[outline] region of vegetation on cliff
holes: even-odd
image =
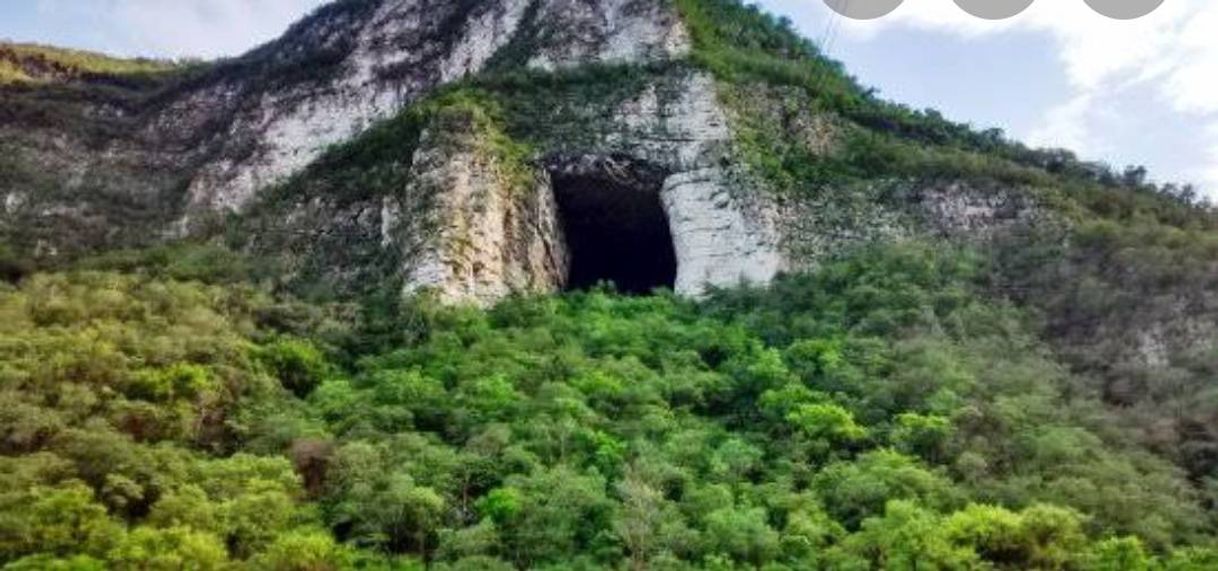
[[[1070,393],[1091,395],[1104,402],[1143,445],[1184,467],[1197,488],[1209,489],[1218,476],[1218,432],[1215,427],[1212,363],[1218,342],[1212,326],[1218,319],[1218,269],[1214,266],[1213,233],[1218,227],[1216,211],[1188,185],[1150,183],[1145,168],[1131,166],[1119,171],[1103,164],[1084,162],[1066,150],[1030,149],[995,130],[982,131],[946,120],[935,110],[916,111],[884,100],[858,84],[783,21],[731,0],[677,0],[695,39],[694,60],[721,79],[721,100],[734,111],[738,152],[747,165],[776,191],[795,197],[818,197],[816,217],[832,217],[835,210],[877,212],[875,205],[901,209],[907,190],[962,181],[990,188],[1014,189],[1030,198],[1049,222],[1000,233],[981,247],[991,262],[984,292],[992,299],[1011,301],[1038,318],[1037,331],[1075,376]],[[829,133],[823,146],[808,145],[809,123]],[[846,233],[859,233],[869,224],[844,215]]]
[[[780,190],[889,177],[940,178],[987,178],[1010,184],[1037,187],[1055,207],[1076,215],[1078,207],[1101,216],[1152,217],[1173,224],[1199,224],[1212,229],[1215,223],[1190,185],[1148,183],[1146,168],[1131,167],[1119,172],[1107,165],[1082,161],[1069,151],[1060,149],[1033,149],[1009,138],[999,129],[982,130],[948,120],[935,109],[917,110],[886,100],[848,74],[840,63],[824,57],[814,43],[794,32],[790,22],[735,0],[673,0],[691,31],[694,44],[693,63],[715,74],[725,86],[724,102],[737,111],[743,121],[739,132],[744,158]],[[849,124],[836,151],[827,156],[811,154],[758,115],[758,93],[765,99],[774,99],[791,113],[803,107],[842,119]]]
[[[91,52],[30,44],[19,44],[0,42],[0,85],[9,84],[90,79],[119,78],[123,76],[148,75],[170,71],[177,67],[175,63],[144,59],[122,59]]]

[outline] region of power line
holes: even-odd
[[[830,58],[834,45],[839,34],[842,23],[842,16],[835,10],[830,10],[830,15],[824,31],[821,38],[821,49],[823,57]],[[843,11],[848,11],[850,0],[842,0],[843,4]]]

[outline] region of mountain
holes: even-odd
[[[842,234],[899,234],[924,222],[947,229],[1006,224],[1034,210],[1019,192],[1006,197],[967,181],[946,181],[881,191],[911,196],[888,202],[860,198],[850,221],[816,220],[827,210],[808,184],[801,196],[790,196],[782,165],[760,164],[776,157],[846,159],[869,130],[865,122],[892,122],[892,129],[964,129],[911,115],[873,99],[796,36],[730,37],[711,20],[692,27],[685,18],[731,18],[700,7],[651,2],[531,2],[499,3],[339,2],[295,25],[285,36],[240,58],[185,72],[144,72],[148,84],[116,87],[105,82],[131,73],[75,80],[71,75],[7,92],[9,179],[5,224],[14,243],[45,257],[205,233],[218,216],[249,213],[256,248],[281,253],[285,241],[310,233],[305,256],[288,261],[292,268],[344,291],[377,258],[396,257],[394,274],[412,288],[435,287],[448,299],[490,302],[516,290],[553,291],[565,285],[569,254],[557,204],[568,185],[615,183],[647,195],[661,194],[672,237],[677,291],[696,292],[704,285],[767,280],[781,270],[801,268],[834,245],[820,243]],[[800,92],[812,89],[857,117],[822,114]],[[753,148],[748,136],[794,138],[789,149]],[[1036,183],[1039,172],[1003,164],[1018,187]],[[752,85],[765,88],[744,105],[739,100]],[[334,188],[321,181],[329,177],[361,188]],[[483,212],[466,212],[474,200],[490,200]],[[573,235],[573,248],[596,242]],[[780,73],[781,82],[750,75]],[[874,180],[888,173],[858,170]],[[352,251],[369,254],[347,261]]]
[[[213,62],[134,61],[44,46],[0,44],[0,272],[9,284],[0,290],[0,561],[16,569],[167,568],[373,569],[668,568],[1213,569],[1218,472],[1218,216],[1186,186],[1149,184],[1144,169],[1113,170],[1061,150],[1043,150],[879,98],[782,21],[732,0],[336,0],[242,57]]]

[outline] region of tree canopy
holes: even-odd
[[[34,275],[0,292],[0,480],[0,560],[13,569],[570,569],[928,569],[1206,569],[1218,559],[1203,492],[1176,467],[1134,443],[1093,397],[1072,393],[1074,379],[1035,335],[1024,311],[981,295],[982,260],[965,249],[912,243],[863,249],[811,273],[784,277],[770,287],[724,289],[699,302],[663,294],[626,298],[606,289],[548,297],[513,298],[487,310],[439,307],[420,299],[385,319],[414,332],[397,342],[366,344],[366,331],[337,308],[304,306],[235,282],[185,281],[157,274],[87,270]]]

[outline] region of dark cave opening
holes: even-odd
[[[579,290],[593,287],[602,282],[611,282],[618,292],[631,295],[645,295],[658,288],[674,288],[677,272],[677,261],[668,220],[660,198],[660,179],[621,180],[602,174],[552,174],[553,186],[570,256],[566,290]]]

